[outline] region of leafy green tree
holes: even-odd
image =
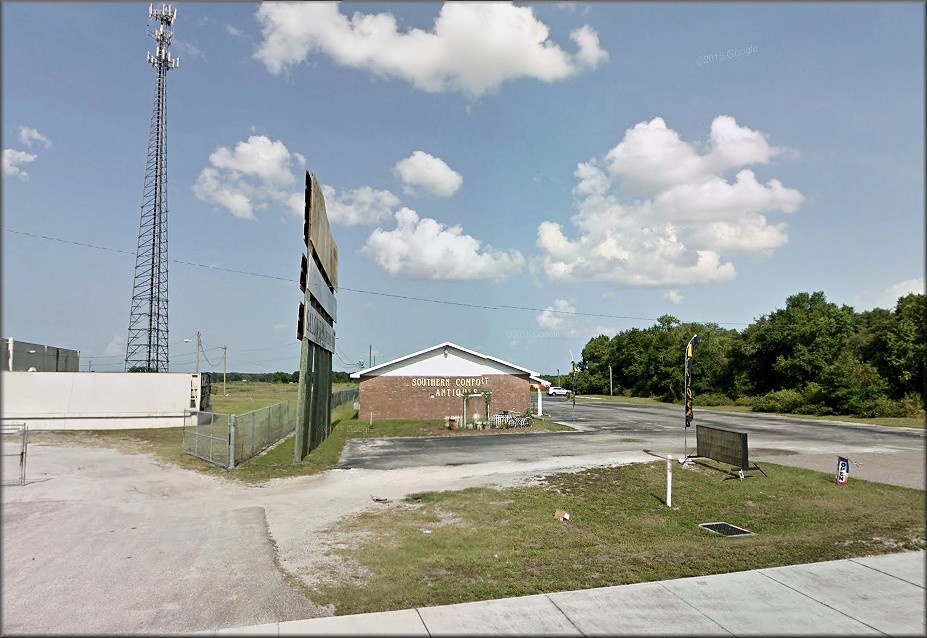
[[[577,379],[577,392],[581,394],[607,394],[609,389],[609,366],[612,362],[611,354],[612,350],[611,339],[605,335],[600,335],[591,339],[583,349],[581,362],[579,364],[580,373]]]
[[[854,326],[854,310],[847,306],[840,307],[827,302],[823,292],[803,293],[787,297],[785,309],[780,309],[750,325],[744,332],[744,359],[742,363],[749,378],[750,391],[759,394],[780,389],[802,390],[807,382],[816,380],[827,365],[836,360],[850,344]]]
[[[894,390],[894,394],[899,397],[909,394],[916,394],[925,399],[925,363],[927,363],[927,295],[913,293],[899,298],[895,308],[893,328],[887,343],[889,368],[885,374]]]
[[[844,351],[839,357],[822,371],[820,384],[826,404],[839,414],[849,414],[867,417],[884,416],[887,384],[872,364],[860,362],[850,351]]]
[[[927,358],[927,301],[922,293],[900,297],[894,311],[876,309],[858,314],[850,307],[828,303],[823,292],[801,293],[786,298],[786,306],[760,318],[741,332],[709,324],[684,324],[671,315],[662,315],[652,327],[619,332],[609,340],[604,334],[591,339],[583,349],[578,390],[585,393],[605,393],[608,389],[608,366],[612,365],[615,393],[682,402],[684,347],[694,333],[702,339],[693,359],[693,390],[718,404],[728,398],[754,397],[754,409],[819,414],[855,414],[865,416],[897,416],[921,413],[925,395],[925,362]]]

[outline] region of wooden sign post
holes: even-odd
[[[297,325],[297,338],[301,343],[301,349],[294,458],[300,462],[327,437],[331,430],[332,358],[335,348],[334,324],[337,319],[337,305],[336,301],[338,252],[331,231],[320,186],[315,175],[306,171],[303,237],[308,256],[302,254],[299,283],[305,299],[300,303]]]

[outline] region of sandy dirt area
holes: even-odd
[[[149,455],[77,445],[63,446],[33,443],[29,446],[27,484],[2,489],[2,634],[152,633],[158,634],[242,626],[331,615],[335,610],[314,605],[287,583],[278,566],[309,585],[332,564],[325,551],[350,539],[337,538],[327,530],[342,517],[369,509],[392,507],[407,494],[418,491],[456,489],[479,485],[505,486],[530,483],[546,474],[603,464],[651,461],[653,457],[638,451],[526,463],[492,462],[471,465],[383,470],[344,469],[313,476],[273,480],[257,488],[160,464]]]

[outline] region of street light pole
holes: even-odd
[[[199,357],[201,345],[201,338],[200,340],[201,335],[200,331],[197,331],[196,336],[196,348],[195,369],[195,373],[199,375]]]
[[[227,346],[222,346],[224,352],[223,353],[223,395],[228,396],[226,389],[227,360]]]

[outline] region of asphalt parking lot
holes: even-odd
[[[606,458],[611,454],[647,451],[664,458],[668,453],[678,458],[695,452],[695,425],[699,424],[746,432],[752,461],[759,463],[766,461],[821,471],[836,471],[836,456],[848,456],[854,463],[851,473],[853,477],[920,489],[925,487],[925,430],[757,414],[696,410],[693,427],[685,428],[681,407],[630,403],[597,402],[578,399],[574,408],[572,400],[558,397],[544,397],[544,411],[554,421],[574,426],[579,431],[531,434],[494,432],[481,436],[387,439],[353,439],[345,446],[338,468],[393,469],[404,467],[439,465],[462,465],[489,462],[535,462],[544,459],[570,457]]]

